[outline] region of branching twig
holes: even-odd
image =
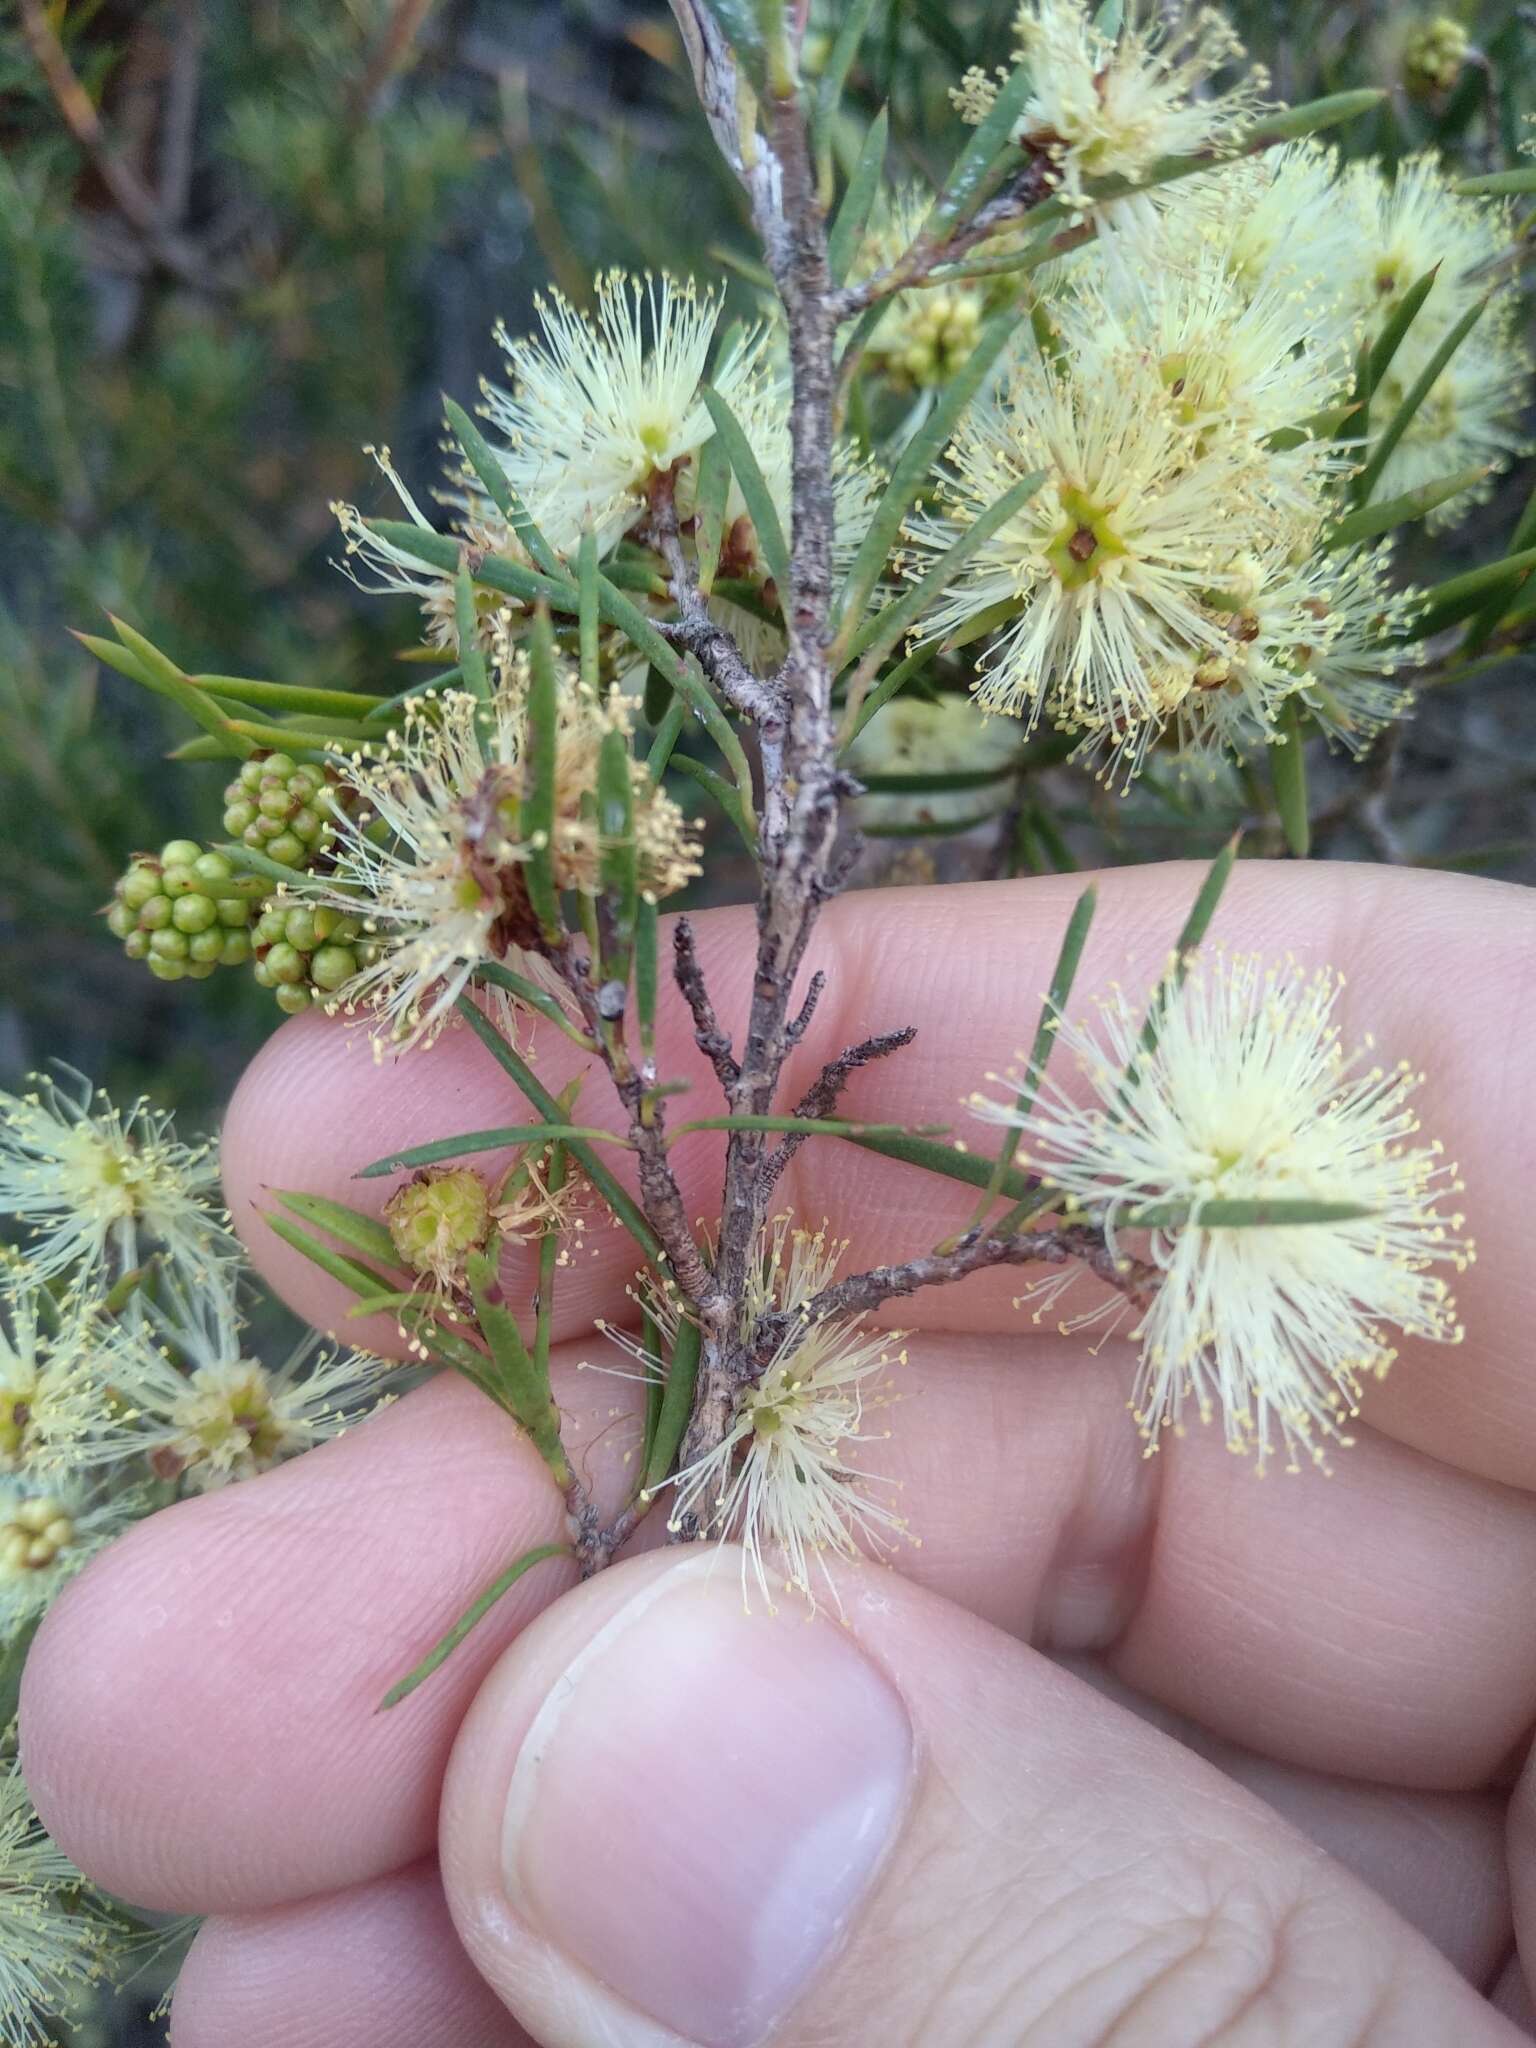
[[[688,1005],[694,1022],[696,1043],[711,1061],[722,1088],[728,1097],[739,1076],[739,1067],[732,1053],[730,1037],[720,1025],[706,988],[690,920],[684,915],[678,919],[673,932],[675,980]]]
[[[870,1037],[851,1047],[827,1063],[792,1111],[795,1118],[818,1119],[830,1116],[848,1079],[859,1069],[909,1045],[917,1035],[914,1026]],[[790,1160],[807,1139],[808,1133],[791,1133],[763,1160],[760,1171],[763,1200],[766,1204]],[[814,1006],[811,996],[806,1001]]]
[[[947,238],[932,239],[920,234],[897,261],[860,282],[841,289],[834,297],[834,311],[839,322],[902,290],[922,286],[939,266],[947,265],[1007,227],[1018,224],[1051,194],[1056,177],[1047,157],[1031,153],[998,193],[980,207],[970,222]]]
[[[1144,1305],[1163,1276],[1156,1266],[1112,1251],[1101,1228],[1085,1223],[997,1236],[984,1231],[969,1235],[948,1251],[923,1254],[899,1264],[880,1266],[835,1282],[806,1304],[802,1314],[812,1322],[867,1314],[889,1299],[907,1296],[926,1287],[948,1284],[996,1266],[1079,1263],[1138,1307]],[[782,1331],[769,1330],[766,1318],[758,1348],[770,1352]]]

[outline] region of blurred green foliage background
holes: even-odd
[[[97,665],[68,635],[120,612],[186,667],[338,686],[402,687],[416,620],[408,602],[364,599],[337,571],[333,497],[386,506],[363,444],[388,442],[412,487],[431,488],[443,389],[467,399],[494,365],[493,323],[522,324],[535,289],[552,279],[579,297],[593,268],[614,262],[718,272],[751,253],[743,218],[700,122],[665,7],[603,0],[4,0],[0,13],[0,1083],[61,1057],[124,1096],[142,1087],[206,1123],[277,1014],[246,975],[168,988],[125,959],[96,916],[128,855],[177,831],[212,832],[226,768],[166,762],[187,735],[163,705]],[[1345,148],[1393,155],[1435,141],[1473,170],[1510,163],[1536,101],[1536,37],[1527,8],[1506,3],[1445,10],[1467,30],[1471,52],[1445,91],[1411,90],[1403,60],[1413,29],[1433,17],[1374,0],[1245,1],[1229,10],[1289,101],[1364,83],[1398,88],[1380,118],[1341,135]],[[1411,858],[1531,876],[1536,747],[1525,705],[1531,665],[1520,656],[1420,713],[1393,768],[1397,825]],[[937,173],[959,133],[946,90],[968,63],[1006,55],[1013,0],[902,0],[866,46],[853,80],[864,119],[885,100],[908,167]],[[1114,812],[1082,780],[1040,786],[1037,859],[1137,858],[1205,846],[1227,826],[1153,790]],[[1437,575],[1486,556],[1507,534],[1529,482],[1517,479],[1438,550]],[[80,2041],[150,2040],[150,1988]],[[1345,801],[1329,853],[1372,854]]]

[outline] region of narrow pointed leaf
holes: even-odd
[[[889,132],[889,110],[883,106],[872,122],[828,235],[828,262],[833,281],[840,284],[847,275],[861,245],[884,174]]]
[[[1097,904],[1096,888],[1089,886],[1078,899],[1071,914],[1043,1004],[1026,1069],[1015,1098],[1014,1113],[1019,1122],[1007,1127],[992,1175],[973,1221],[979,1222],[998,1195],[1015,1156],[1022,1133],[1020,1126],[1033,1106],[1074,983]]]
[[[707,791],[721,807],[731,821],[749,852],[755,853],[757,849],[757,835],[754,821],[748,818],[740,803],[738,793],[729,782],[706,764],[687,754],[674,751],[669,758],[671,768],[686,775]]]
[[[682,697],[675,697],[656,730],[647,759],[647,771],[653,784],[659,784],[673,755],[687,715],[687,707]]]
[[[1177,1203],[1154,1204],[1116,1214],[1117,1228],[1162,1229],[1184,1225],[1215,1229],[1298,1227],[1363,1220],[1376,1213],[1366,1204],[1317,1200],[1212,1200],[1197,1204]]]
[[[876,0],[848,0],[841,10],[837,32],[817,85],[814,125],[818,150],[824,152],[830,147],[831,128],[838,110],[846,80],[869,22]]]
[[[1357,504],[1366,504],[1392,455],[1433,386],[1485,310],[1488,303],[1486,298],[1472,305],[1447,333],[1405,395],[1396,412],[1384,428],[1353,488]]]
[[[201,674],[188,678],[195,686],[226,698],[230,698],[258,709],[361,720],[387,700],[365,692],[295,685],[218,675]]]
[[[459,1134],[398,1151],[373,1162],[353,1175],[356,1180],[378,1178],[484,1152],[551,1140],[601,1142],[628,1147],[628,1139],[595,1126],[580,1126],[557,1121],[520,1124]]]
[[[526,1551],[476,1599],[421,1663],[389,1689],[381,1702],[380,1711],[396,1707],[437,1671],[501,1598],[537,1565],[555,1558],[571,1558],[573,1554],[566,1544],[548,1543]]]
[[[1001,85],[991,108],[973,131],[955,162],[920,231],[919,241],[928,246],[940,244],[975,212],[1007,171],[1012,131],[1021,116],[1031,90],[1031,75],[1028,65],[1018,65]]]
[[[468,1258],[465,1270],[480,1332],[489,1348],[491,1369],[486,1381],[501,1406],[517,1420],[563,1489],[573,1476],[561,1436],[558,1413],[551,1398],[547,1372],[542,1373],[500,1291],[496,1257],[482,1253]]]
[[[753,526],[765,565],[782,593],[789,592],[790,560],[780,518],[749,440],[729,405],[711,385],[703,384],[699,391],[725,448]]]
[[[696,1324],[680,1318],[672,1348],[654,1434],[644,1468],[642,1491],[653,1492],[668,1477],[690,1420],[701,1346],[701,1334]]]
[[[1045,480],[1045,471],[1037,471],[1019,481],[967,529],[915,584],[890,605],[871,615],[849,640],[848,657],[863,656],[857,678],[850,687],[850,696],[862,696],[859,679],[869,680],[879,664],[953,580],[969,558],[1027,504]]]
[[[634,950],[634,976],[637,1018],[643,1058],[649,1059],[653,1053],[658,976],[657,926],[658,914],[656,901],[642,897],[637,907]]]
[[[859,629],[866,606],[886,566],[908,510],[931,479],[933,468],[975,395],[989,375],[999,355],[1019,330],[1017,309],[1007,305],[991,315],[980,328],[973,351],[961,369],[950,379],[933,411],[902,452],[851,567],[839,599],[839,644]]]
[[[717,434],[705,441],[699,459],[695,501],[695,524],[696,576],[700,592],[707,597],[712,591],[720,557],[731,472],[730,460],[724,439]]]
[[[1525,579],[1517,584],[1500,586],[1474,617],[1463,640],[1461,651],[1464,656],[1474,655],[1484,646],[1509,610]],[[1536,488],[1532,489],[1506,551],[1506,557],[1527,551],[1536,545]]]
[[[1427,636],[1440,631],[1477,611],[1494,591],[1518,585],[1536,564],[1536,546],[1439,583],[1426,592],[1424,609],[1412,627],[1414,637]]]
[[[108,614],[120,642],[137,661],[143,674],[153,678],[162,693],[174,699],[182,710],[207,732],[222,736],[230,733],[230,723],[193,684],[184,673],[141,634],[123,620]],[[247,756],[255,751],[254,743],[235,735],[234,744],[237,751]]]
[[[389,1230],[376,1216],[368,1215],[349,1206],[320,1196],[298,1192],[274,1190],[275,1197],[282,1205],[302,1220],[328,1232],[348,1248],[387,1265],[399,1265],[400,1258]]]
[[[550,577],[562,580],[567,572],[509,481],[502,463],[466,411],[451,399],[444,398],[445,417],[466,458],[498,512],[517,535],[538,568]]]
[[[339,1251],[286,1217],[267,1212],[264,1219],[270,1229],[293,1248],[298,1250],[329,1276],[356,1294],[365,1297],[394,1291],[394,1283],[389,1276]]]
[[[1528,165],[1516,169],[1470,177],[1456,181],[1452,189],[1460,196],[1481,197],[1526,196],[1536,194],[1536,165]]]
[[[557,1128],[553,1133],[561,1138],[619,1222],[629,1231],[649,1259],[664,1264],[659,1242],[631,1196],[591,1146],[573,1137],[568,1122],[562,1118],[559,1102],[538,1079],[531,1068],[469,997],[461,997],[455,1007],[474,1033],[512,1079],[538,1114]]]
[[[972,1152],[955,1143],[908,1135],[892,1137],[835,1133],[861,1148],[968,1185],[979,1190],[991,1186],[996,1162],[989,1153]],[[1011,1166],[1003,1176],[999,1193],[1015,1201],[1030,1197],[1038,1187],[1035,1178]]]
[[[546,990],[498,962],[483,961],[475,970],[474,981],[498,987],[555,1025],[587,1051],[596,1051],[595,1043],[556,998]]]
[[[502,555],[487,555],[474,568],[475,581],[529,605],[541,599],[562,611],[573,612],[578,608],[574,588],[567,578],[540,574]],[[459,541],[411,522],[379,519],[365,522],[369,530],[407,555],[450,576],[455,572],[462,555]]]
[[[1423,517],[1430,511],[1481,482],[1487,474],[1486,465],[1476,465],[1414,488],[1394,497],[1359,506],[1344,515],[1323,537],[1322,546],[1330,550],[1363,542]]]
[[[628,737],[617,729],[605,735],[598,756],[598,806],[600,879],[611,942],[602,962],[604,978],[628,983],[635,919],[639,899],[638,858],[635,840]]]
[[[491,694],[486,662],[479,641],[479,624],[473,580],[462,561],[454,577],[455,624],[459,647],[461,670],[466,690],[480,700],[488,700]]]
[[[596,693],[599,687],[599,570],[595,536],[589,528],[582,533],[578,554],[580,680],[589,691]]]
[[[1304,741],[1296,696],[1291,696],[1282,706],[1279,722],[1283,737],[1267,750],[1277,808],[1290,852],[1297,858],[1306,858],[1310,851],[1310,816]]]
[[[844,748],[851,744],[882,708],[903,689],[908,681],[932,663],[939,651],[938,643],[927,642],[914,649],[869,692],[858,709],[842,743]]]
[[[1438,262],[1408,289],[1372,346],[1364,354],[1355,393],[1357,403],[1365,404],[1375,392],[1435,282],[1440,268]]]
[[[558,772],[559,689],[548,609],[541,605],[535,615],[525,727],[527,766],[519,834],[531,850],[523,866],[523,877],[531,908],[548,940],[556,940],[563,925],[554,865]]]

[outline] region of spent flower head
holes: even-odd
[[[169,1113],[154,1109],[142,1098],[123,1111],[71,1069],[59,1068],[59,1078],[34,1074],[24,1095],[0,1093],[0,1211],[15,1217],[29,1234],[22,1256],[29,1275],[40,1282],[65,1278],[71,1289],[83,1292],[138,1265],[153,1249],[190,1274],[236,1249],[222,1214],[211,1202],[220,1171],[213,1141],[189,1145],[176,1138]]]
[[[511,957],[526,968],[538,941],[521,870],[537,846],[518,823],[528,779],[526,659],[503,645],[497,655],[498,683],[488,705],[469,692],[451,691],[415,702],[375,756],[356,758],[349,773],[363,808],[358,817],[342,820],[330,876],[305,887],[310,899],[361,917],[370,942],[370,959],[329,994],[331,1009],[376,1011],[394,1037],[410,1045],[435,1036],[482,961]],[[629,729],[630,709],[617,691],[602,699],[566,676],[560,691],[557,717],[555,813],[551,852],[556,887],[592,894],[598,887],[603,838],[591,803],[601,746],[609,732]],[[638,761],[631,760],[633,819],[640,887],[652,898],[671,893],[697,872],[698,849],[681,810]]]
[[[1009,1103],[974,1099],[977,1115],[1023,1128],[1020,1158],[1062,1192],[1069,1206],[1103,1218],[1115,1242],[1144,1227],[1160,1278],[1136,1332],[1144,1347],[1133,1407],[1150,1449],[1192,1409],[1203,1422],[1219,1416],[1231,1449],[1256,1453],[1260,1468],[1280,1450],[1293,1469],[1303,1453],[1321,1464],[1326,1440],[1344,1441],[1366,1379],[1383,1375],[1396,1355],[1390,1329],[1453,1343],[1462,1335],[1440,1265],[1466,1266],[1472,1254],[1459,1217],[1442,1206],[1461,1186],[1437,1143],[1422,1143],[1411,1099],[1424,1076],[1376,1061],[1371,1040],[1346,1053],[1335,1013],[1343,979],[1334,972],[1217,953],[1196,957],[1181,985],[1171,976],[1158,989],[1154,1048],[1142,1047],[1143,1017],[1118,988],[1102,1004],[1098,1034],[1062,1020],[1058,1037],[1076,1054],[1088,1096],[1047,1079],[1022,1120]],[[1206,1220],[1213,1203],[1298,1201],[1355,1206],[1361,1213],[1344,1220],[1237,1227]],[[1143,1226],[1137,1215],[1163,1211]]]

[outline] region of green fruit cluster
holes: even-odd
[[[257,878],[239,876],[227,858],[185,838],[168,841],[157,856],[138,855],[115,885],[113,900],[106,913],[107,924],[131,958],[141,959],[158,978],[167,981],[208,978],[219,966],[239,965],[252,957],[250,923],[264,886]]]
[[[359,972],[376,950],[364,937],[362,918],[327,907],[318,907],[279,895],[268,899],[251,933],[255,952],[254,976],[260,985],[271,988],[280,1009],[295,1015],[326,999]]]
[[[285,867],[305,868],[327,849],[335,833],[333,795],[323,768],[297,763],[287,754],[275,753],[247,761],[225,789],[223,823],[228,835]]]

